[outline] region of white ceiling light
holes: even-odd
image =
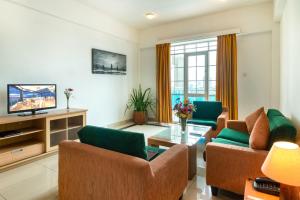
[[[146,13],[145,16],[147,19],[151,20],[155,18],[156,18],[157,14],[153,12],[148,12],[150,13]]]

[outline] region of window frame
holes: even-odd
[[[209,80],[208,79],[209,72],[208,71],[208,51],[202,51],[204,52],[200,52],[186,53],[184,55],[184,96],[185,98],[192,97],[205,97],[206,101],[207,100],[209,95],[208,94],[209,91],[207,90],[209,89],[208,84]],[[197,56],[199,55],[204,55],[205,57],[205,67],[204,65],[205,71],[205,78],[204,82],[205,86],[204,89],[204,94],[198,94],[197,91],[197,82],[199,81],[197,75],[196,76],[196,93],[189,93],[188,83],[190,82],[189,77],[189,72],[188,60],[189,56]],[[196,75],[197,73],[197,68],[200,66],[197,66],[197,61],[196,62],[196,67],[195,65],[196,71]],[[202,81],[204,80],[199,80]],[[197,58],[195,59],[197,60]]]
[[[215,80],[210,80],[210,67],[215,65],[211,65],[210,60],[210,52],[217,52],[217,38],[207,38],[209,39],[191,41],[185,42],[175,43],[171,44],[171,48],[170,57],[174,56],[174,60],[171,61],[174,62],[174,75],[171,79],[174,84],[174,88],[176,88],[175,85],[176,82],[182,82],[181,80],[179,81],[176,79],[175,70],[177,68],[182,68],[175,65],[176,55],[183,55],[183,84],[183,93],[173,93],[173,87],[171,91],[171,95],[177,95],[185,97],[183,98],[196,97],[204,97],[205,101],[209,101],[211,96],[216,97],[216,94],[210,96],[211,92],[216,90],[210,90],[210,83],[213,81],[217,82],[215,77]],[[189,71],[188,60],[189,56],[197,56],[200,55],[205,55],[205,80],[204,94],[199,94],[197,91],[197,83],[203,80],[198,80],[197,75],[196,76],[196,93],[189,93],[189,89],[188,86],[190,81],[188,75]],[[197,66],[197,60],[196,63],[196,74],[197,74],[197,69],[201,66]],[[194,52],[188,52],[194,49]],[[211,43],[215,43],[212,46]],[[206,48],[203,52],[202,50]],[[171,85],[172,87],[172,82]]]

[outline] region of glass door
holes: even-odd
[[[188,98],[191,102],[196,101],[216,101],[216,62],[217,38],[209,38],[207,39],[174,43],[173,43],[171,47],[171,53],[170,51],[171,61],[171,86],[172,104],[172,108],[177,103],[184,100],[184,98]],[[173,117],[174,121],[176,121],[177,117]]]
[[[209,77],[208,64],[208,56],[207,52],[198,52],[196,53],[192,53],[186,54],[185,59],[185,66],[187,66],[185,69],[185,90],[184,88],[185,94],[183,95],[191,101],[191,102],[196,101],[204,101],[209,98],[208,97],[208,79],[205,77]]]

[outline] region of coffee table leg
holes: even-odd
[[[188,166],[188,179],[191,180],[192,180],[195,175],[196,175],[197,171],[197,146],[196,144],[192,146],[189,146],[188,151],[188,163],[189,161]]]

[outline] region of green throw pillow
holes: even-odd
[[[106,149],[141,158],[147,160],[147,155],[145,149],[145,141],[144,134],[124,131],[92,126],[87,126],[83,128],[77,133],[81,142],[87,144]]]

